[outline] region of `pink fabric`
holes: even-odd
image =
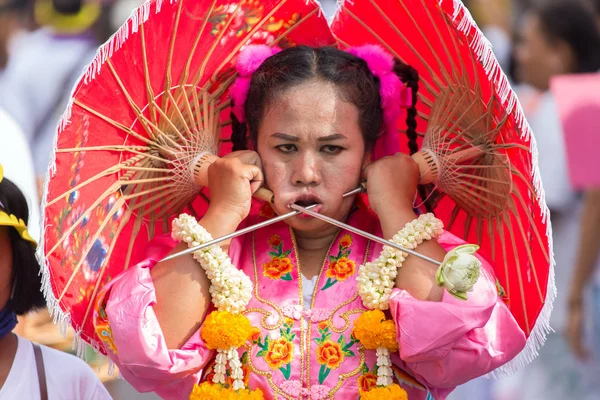
[[[365,367],[373,372],[377,357],[374,351],[364,351],[364,365],[359,356],[363,351],[351,339],[352,323],[364,309],[356,288],[356,271],[331,285],[333,275],[323,272],[317,281],[311,316],[302,312],[301,272],[293,250],[290,230],[283,222],[231,241],[230,252],[233,262],[248,274],[257,288],[257,295],[250,300],[247,316],[254,325],[261,328],[261,344],[269,337],[271,342],[287,337],[292,343],[292,356],[288,365],[282,364],[272,368],[256,343],[250,350],[240,349],[242,361],[249,360],[261,374],[249,373],[250,388],[261,388],[267,400],[274,399],[274,386],[300,398],[327,398],[338,380],[344,381],[334,398],[357,399],[359,386],[364,383]],[[425,400],[429,391],[436,400],[443,400],[455,386],[497,368],[515,356],[525,346],[525,338],[507,308],[497,295],[490,265],[484,261],[484,273],[465,303],[446,295],[441,303],[415,300],[405,291],[395,290],[391,300],[391,313],[397,325],[400,352],[392,355],[394,378],[406,390],[411,400]],[[213,353],[207,350],[197,331],[181,350],[168,350],[152,307],[156,300],[148,268],[169,248],[169,239],[165,239],[162,249],[145,261],[111,281],[106,311],[118,353],[109,355],[121,369],[123,376],[139,391],[155,391],[165,399],[187,398],[194,383],[206,379],[211,370]],[[346,263],[354,261],[357,270],[369,248],[367,260],[379,256],[381,247],[343,230],[332,247],[326,271],[335,271],[333,261],[342,255]],[[347,352],[342,362],[327,371],[320,358],[319,347],[324,340],[331,346],[341,345]],[[266,275],[265,264],[269,263],[278,251],[295,266],[288,275],[274,280]],[[379,222],[365,212],[356,211],[348,221],[352,225],[381,236]],[[450,249],[464,242],[446,232],[439,241],[445,249]],[[347,248],[348,236],[352,243]],[[301,345],[307,352],[301,354]]]
[[[247,45],[240,53],[236,65],[236,69],[238,73],[238,77],[234,83],[230,86],[230,96],[233,101],[233,112],[237,119],[242,123],[246,121],[245,110],[245,104],[250,86],[252,75],[266,59],[276,54],[282,50],[278,47],[270,47],[266,45]]]
[[[497,368],[514,358],[525,345],[526,339],[509,310],[499,298],[491,265],[482,258],[478,256],[482,262],[482,275],[466,302],[457,299],[445,292],[441,303],[424,302],[414,299],[408,292],[394,288],[390,301],[391,314],[396,323],[400,358],[408,364],[413,373],[425,382],[436,399],[444,399],[456,386]],[[448,251],[465,242],[445,231],[438,242]],[[423,318],[424,314],[431,318]]]

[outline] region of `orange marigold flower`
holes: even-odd
[[[269,342],[268,351],[264,358],[268,365],[271,369],[276,370],[287,364],[291,363],[293,356],[293,344],[285,339],[286,338],[280,337],[282,338],[274,339]]]
[[[339,245],[343,248],[345,249],[350,247],[352,244],[352,238],[350,234],[345,234],[340,240]]]
[[[271,279],[276,280],[282,276],[292,271],[293,265],[290,259],[286,257],[287,258],[275,258],[264,264],[263,265],[263,275]]]
[[[356,267],[355,262],[344,257],[330,263],[326,272],[326,277],[333,278],[339,281],[343,281],[345,280],[356,272]]]
[[[396,329],[394,321],[385,319],[385,314],[380,310],[365,311],[354,323],[354,327],[352,332],[355,338],[360,341],[365,348],[371,350],[375,350],[379,347],[384,347],[392,351],[398,351],[398,344],[396,338]]]
[[[282,242],[282,241],[279,235],[275,234],[275,235],[270,236],[269,241],[269,245],[274,248],[277,248]]]
[[[249,339],[256,334],[257,328],[253,327],[248,319],[244,316],[240,314],[233,314],[226,311],[213,311],[205,320],[201,328],[200,333],[202,338],[206,343],[207,347],[211,349],[228,349],[233,346],[240,347]]]
[[[330,340],[325,340],[317,349],[317,360],[319,364],[325,365],[330,369],[337,369],[344,360],[344,353],[339,343],[334,342]]]
[[[318,325],[318,329],[323,330],[324,330],[329,326],[329,322],[327,321],[320,321]]]
[[[204,382],[199,385],[195,384],[191,393],[190,392],[189,400],[258,400],[264,400],[264,396],[261,390],[257,389],[252,391],[245,389],[235,391],[231,389],[222,387],[221,385],[215,384],[208,382]]]
[[[377,377],[374,373],[370,372],[367,373],[363,375],[362,375],[358,378],[358,382],[359,390],[362,391],[366,392],[377,386]]]
[[[386,387],[377,387],[370,390],[366,392],[364,391],[360,391],[361,400],[378,400],[382,399],[391,400],[408,400],[408,396],[405,390],[398,385],[394,384]]]

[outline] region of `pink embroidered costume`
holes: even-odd
[[[244,378],[251,388],[261,388],[267,399],[358,399],[359,389],[367,390],[376,385],[375,350],[364,350],[351,335],[353,322],[365,309],[357,292],[356,274],[359,265],[376,258],[381,251],[381,246],[349,232],[339,231],[316,283],[309,308],[304,303],[302,289],[302,267],[297,260],[293,234],[285,223],[278,224],[232,240],[229,253],[233,263],[250,277],[254,288],[252,300],[244,313],[261,332],[250,347],[239,349],[243,366]],[[482,259],[482,275],[466,303],[445,293],[442,303],[416,300],[405,291],[395,288],[390,301],[390,311],[396,326],[399,352],[392,356],[394,380],[407,391],[409,399],[444,399],[456,386],[493,370],[515,357],[525,345],[525,336],[498,294],[492,268]],[[149,269],[177,244],[166,236],[157,239],[146,259],[112,281],[108,287],[95,318],[95,323],[111,359],[119,366],[121,374],[140,391],[154,391],[167,400],[188,398],[194,383],[210,379],[214,353],[207,348],[197,331],[181,349],[168,349],[152,307],[157,301]],[[379,221],[370,212],[359,209],[351,214],[348,224],[381,236]],[[438,241],[448,251],[464,242],[446,231]]]

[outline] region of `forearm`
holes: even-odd
[[[429,262],[415,256],[409,255],[398,272],[396,280],[396,287],[407,291],[415,298],[420,300],[441,301],[443,294],[443,288],[436,285],[436,276],[437,266]],[[418,217],[411,209],[397,207],[395,210],[386,211],[385,217],[380,217],[383,235],[387,239],[391,238],[409,222]],[[429,240],[424,242],[417,247],[416,251],[424,255],[439,261],[443,260],[446,253],[444,249],[434,240]]]
[[[209,290],[210,282],[200,264],[189,254],[164,262],[160,262],[151,269],[151,276],[155,288],[157,301],[153,308],[164,335],[168,347],[172,349],[181,348],[199,327],[205,317],[211,301]],[[199,223],[215,238],[235,231],[239,223],[222,214],[209,210]],[[175,253],[187,249],[187,244],[182,242],[177,245],[171,253]]]
[[[570,301],[580,301],[586,286],[590,281],[595,269],[597,259],[600,248],[600,189],[587,191],[584,197],[584,203],[581,218],[579,241],[579,246],[575,269],[571,284],[570,297]]]

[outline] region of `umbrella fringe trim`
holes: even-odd
[[[515,120],[518,128],[521,129],[521,139],[529,141],[532,160],[532,179],[537,202],[541,210],[542,221],[546,224],[546,234],[549,244],[550,268],[545,303],[527,340],[524,348],[515,358],[504,365],[484,376],[490,378],[501,378],[512,374],[534,360],[538,355],[539,350],[545,342],[548,333],[554,332],[550,325],[550,318],[557,293],[554,269],[555,265],[552,235],[552,230],[549,211],[545,201],[545,194],[538,165],[538,152],[536,140],[519,101],[506,76],[502,71],[494,53],[490,42],[483,34],[467,8],[458,0],[453,0],[453,9],[452,17],[457,29],[467,37],[472,37],[470,46],[485,70],[488,77],[496,86],[495,91],[508,113],[514,113]],[[437,0],[440,5],[447,4],[449,0]]]

